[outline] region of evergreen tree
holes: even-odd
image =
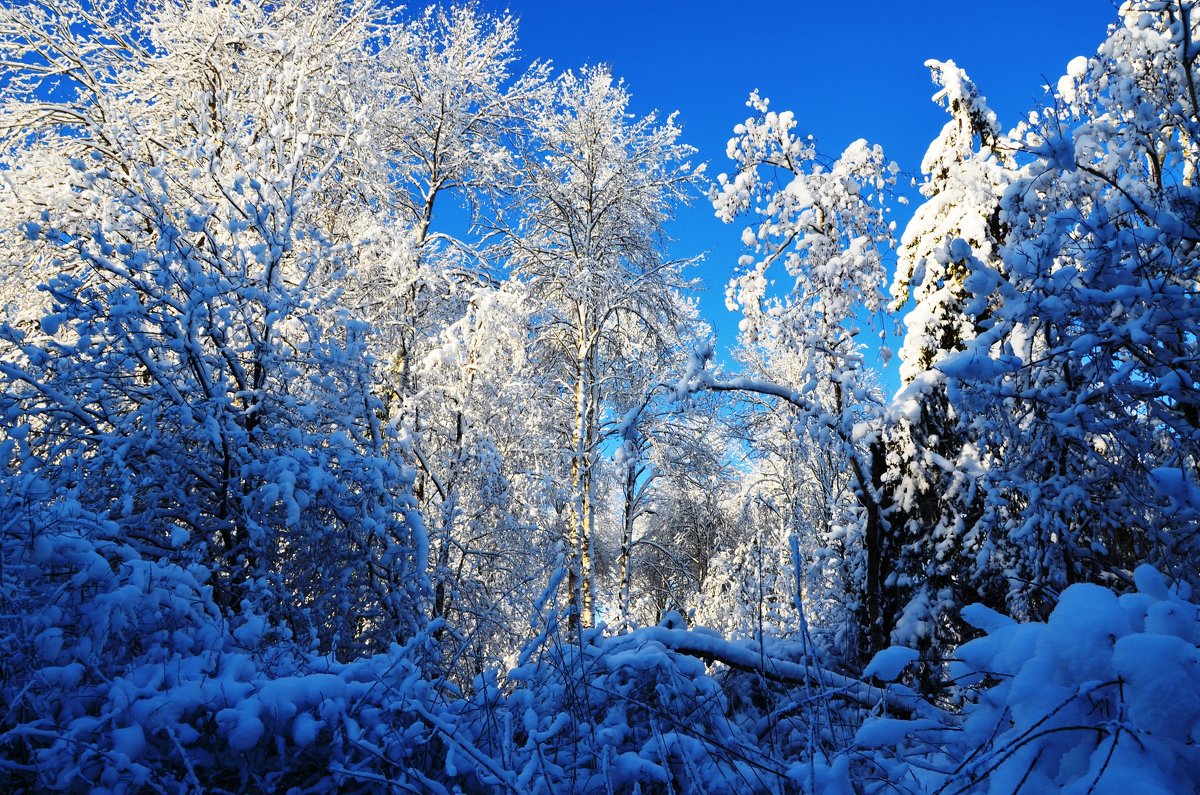
[[[888,471],[885,476],[896,562],[889,595],[893,642],[919,647],[930,658],[943,658],[963,637],[964,628],[957,614],[962,605],[980,601],[997,606],[1003,603],[1003,583],[997,596],[997,552],[983,525],[983,490],[979,487],[980,457],[949,393],[940,365],[946,357],[965,349],[989,323],[995,300],[985,286],[1004,270],[998,254],[1005,238],[999,219],[999,202],[1011,177],[1010,166],[1015,143],[1002,136],[997,120],[968,76],[952,62],[927,61],[939,90],[933,100],[945,106],[951,117],[922,160],[924,202],[916,210],[901,239],[896,276],[892,287],[893,309],[899,310],[911,300],[913,307],[905,317],[905,339],[900,351],[902,390],[893,400],[887,438]]]

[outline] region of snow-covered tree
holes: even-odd
[[[353,78],[347,69],[374,46],[376,14],[367,4],[164,4],[136,23],[115,9],[63,2],[4,9],[4,60],[17,72],[5,85],[5,279],[11,284],[31,261],[44,281],[40,323],[3,325],[4,423],[10,466],[51,483],[56,499],[70,499],[119,523],[144,554],[205,567],[219,604],[232,616],[258,611],[307,649],[342,655],[392,643],[415,631],[424,582],[424,538],[408,492],[409,476],[396,456],[372,393],[367,327],[339,308],[337,283],[355,252],[332,241],[322,225],[321,188],[335,178],[358,134]],[[47,173],[62,179],[62,201],[36,191]]]
[[[662,229],[699,179],[674,119],[632,115],[629,92],[603,67],[562,74],[519,65],[511,16],[435,5],[411,17],[371,0],[165,0],[142,8],[125,0],[33,0],[0,8],[0,790],[31,791],[809,792],[1192,791],[1200,780],[1200,610],[1194,600],[1200,520],[1200,287],[1195,2],[1129,0],[1095,57],[1072,60],[1047,107],[1005,136],[969,78],[952,62],[928,61],[950,119],[924,158],[923,202],[901,239],[891,312],[910,303],[899,396],[886,405],[867,366],[865,326],[885,316],[886,200],[896,169],[862,140],[830,160],[755,93],[728,149],[737,173],[720,177],[710,199],[724,221],[750,218],[727,302],[743,314],[738,376],[711,369],[713,350]],[[663,381],[690,348],[684,376]]]
[[[547,90],[547,68],[537,63],[522,71],[517,65],[516,21],[508,14],[490,15],[471,5],[446,8],[432,4],[417,17],[390,29],[391,36],[371,66],[372,80],[363,88],[371,109],[369,137],[358,176],[367,219],[361,222],[375,236],[388,239],[389,244],[378,259],[360,264],[350,294],[376,326],[384,366],[381,372],[390,413],[412,426],[419,427],[416,372],[439,334],[463,315],[475,289],[495,285],[494,263],[485,252],[486,230],[497,225],[483,210],[495,208],[488,197],[511,186],[517,178],[513,152],[506,139],[526,126],[528,116]]]
[[[938,364],[948,355],[965,349],[988,323],[995,301],[987,285],[1004,269],[998,255],[1005,238],[998,210],[1016,145],[1001,134],[998,122],[970,78],[953,62],[927,61],[938,89],[933,99],[946,107],[950,117],[922,160],[924,202],[915,211],[903,235],[892,290],[894,311],[913,303],[904,319],[905,337],[900,353],[903,390],[894,398],[887,436],[888,469],[885,478],[897,554],[892,600],[898,614],[892,640],[921,648],[934,658],[959,640],[961,628],[956,615],[962,605],[982,600],[996,603],[994,550],[980,522],[983,513],[979,455],[949,395]]]
[[[515,195],[523,215],[508,237],[509,265],[538,302],[535,308],[537,343],[561,368],[548,385],[549,395],[570,407],[568,426],[558,429],[564,464],[560,477],[571,486],[563,495],[571,603],[586,626],[593,620],[592,550],[597,483],[596,473],[606,416],[618,391],[639,396],[645,381],[629,383],[630,370],[654,370],[677,345],[687,308],[679,298],[685,262],[667,257],[663,227],[678,203],[686,200],[699,171],[686,160],[694,150],[679,142],[680,130],[672,117],[661,123],[654,114],[639,118],[629,116],[629,92],[604,67],[565,73],[557,80],[553,101],[531,120],[529,151],[523,154],[524,180]]]
[[[887,634],[881,599],[885,572],[884,547],[888,522],[880,492],[883,463],[879,400],[872,390],[861,348],[862,324],[884,310],[885,267],[882,250],[892,242],[884,198],[898,168],[884,160],[882,150],[861,140],[852,143],[835,162],[821,159],[811,138],[798,137],[792,112],[775,113],[755,92],[747,103],[755,113],[736,129],[726,151],[738,169],[733,176],[720,175],[711,196],[717,215],[728,223],[747,213],[754,220],[741,234],[749,253],[741,258],[742,271],[729,283],[727,303],[742,310],[742,344],[766,351],[765,361],[788,361],[787,371],[751,378],[718,380],[694,365],[685,380],[687,388],[751,391],[787,400],[798,409],[797,431],[843,450],[857,504],[844,523],[855,526],[849,546],[860,558],[862,592],[859,618],[866,636],[864,650],[881,648]],[[771,287],[776,278],[784,281],[781,290]]]
[[[509,422],[529,417],[528,390],[522,391],[528,316],[515,292],[504,286],[497,257],[486,245],[498,222],[496,197],[519,180],[511,138],[528,127],[528,118],[548,89],[546,66],[535,64],[525,68],[517,63],[516,21],[508,14],[491,14],[473,6],[431,7],[396,26],[373,62],[363,88],[371,112],[364,158],[356,175],[365,198],[354,232],[373,241],[370,257],[359,258],[347,284],[345,300],[374,325],[375,391],[385,402],[388,422],[399,428],[417,475],[413,490],[430,532],[431,613],[461,646],[446,651],[446,660],[492,655],[525,628],[529,599],[517,596],[535,580],[544,585],[543,571],[534,564],[526,571],[499,563],[516,558],[531,561],[550,550],[531,529],[541,520],[513,480],[522,458],[506,451],[528,449],[541,430],[536,423]]]
[[[683,413],[677,405],[656,415],[644,411],[639,418],[638,437],[646,445],[629,463],[642,467],[629,482],[638,499],[622,533],[621,564],[622,608],[634,613],[641,623],[656,623],[667,611],[690,612],[708,583],[712,564],[719,551],[731,545],[734,472],[728,460],[728,436],[716,401],[696,401]]]
[[[934,363],[950,352],[959,351],[978,334],[976,323],[986,318],[987,305],[979,306],[969,283],[973,273],[966,258],[970,256],[995,269],[1004,234],[999,217],[1000,198],[1011,177],[1008,170],[1016,144],[1003,137],[997,119],[969,77],[952,61],[931,61],[926,62],[939,89],[932,99],[945,107],[951,118],[926,151],[920,168],[926,177],[920,189],[926,201],[917,207],[901,239],[895,279],[892,286],[893,309],[899,311],[911,300],[914,306],[904,319],[906,334],[900,355],[902,380],[906,385],[929,371]]]
[[[853,516],[856,499],[852,491],[843,449],[798,432],[798,409],[788,401],[748,400],[737,430],[748,456],[738,498],[737,543],[726,551],[726,588],[733,591],[728,602],[712,604],[708,614],[722,619],[712,625],[735,637],[766,634],[781,637],[798,637],[802,630],[797,613],[797,595],[801,595],[806,618],[828,634],[827,649],[854,647],[855,605],[845,594],[854,592],[855,561],[856,525],[845,520]],[[798,560],[791,545],[795,541]]]
[[[1004,195],[999,221],[1007,227],[1001,278],[986,270],[973,292],[1002,297],[985,332],[963,352],[947,358],[940,368],[958,379],[950,395],[959,402],[988,457],[989,517],[1014,560],[1010,573],[1014,609],[1043,616],[1063,587],[1078,581],[1123,582],[1139,561],[1150,561],[1178,578],[1195,578],[1200,374],[1197,370],[1198,208],[1200,200],[1194,181],[1198,123],[1193,45],[1199,28],[1193,3],[1125,3],[1120,22],[1093,58],[1074,58],[1057,87],[1056,102],[1017,131],[1028,159]]]
[[[547,475],[558,462],[557,452],[548,442],[562,418],[539,405],[540,385],[530,357],[531,318],[527,308],[530,298],[519,284],[509,281],[501,289],[476,291],[463,318],[446,329],[416,372],[423,438],[446,443],[435,446],[427,442],[419,453],[427,468],[425,520],[430,529],[433,596],[430,615],[445,622],[450,635],[445,646],[447,659],[472,662],[471,676],[520,647],[535,601],[550,578],[559,539],[550,496],[556,488]]]

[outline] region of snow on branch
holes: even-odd
[[[867,708],[882,706],[908,715],[948,720],[949,716],[903,685],[892,684],[882,689],[809,663],[800,663],[768,656],[753,642],[735,643],[709,633],[656,626],[639,629],[633,636],[644,642],[655,641],[679,653],[722,663],[732,669],[758,674],[770,681],[788,685],[814,684],[831,690]]]

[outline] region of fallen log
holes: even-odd
[[[950,719],[949,714],[929,703],[909,687],[897,684],[880,687],[826,669],[813,662],[801,663],[771,657],[749,642],[732,642],[708,632],[655,626],[640,628],[625,637],[633,643],[657,642],[666,648],[681,654],[720,663],[731,669],[757,674],[767,680],[787,685],[813,685],[830,694],[842,696],[870,709],[883,704],[892,712],[941,720]]]

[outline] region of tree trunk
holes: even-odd
[[[590,389],[588,382],[589,345],[584,324],[580,323],[577,338],[577,370],[574,388],[575,406],[572,467],[571,472],[572,501],[567,530],[568,572],[568,587],[573,608],[569,617],[569,625],[573,630],[581,626],[590,626],[590,616],[584,609],[590,606],[590,598],[585,598],[585,592],[588,588],[587,567],[590,562],[587,549],[590,473],[586,457],[589,432],[588,423]]]
[[[621,574],[620,619],[622,628],[628,628],[630,612],[631,570],[631,555],[633,539],[636,479],[636,469],[630,461],[627,465],[624,487],[623,528],[619,562],[619,569]]]

